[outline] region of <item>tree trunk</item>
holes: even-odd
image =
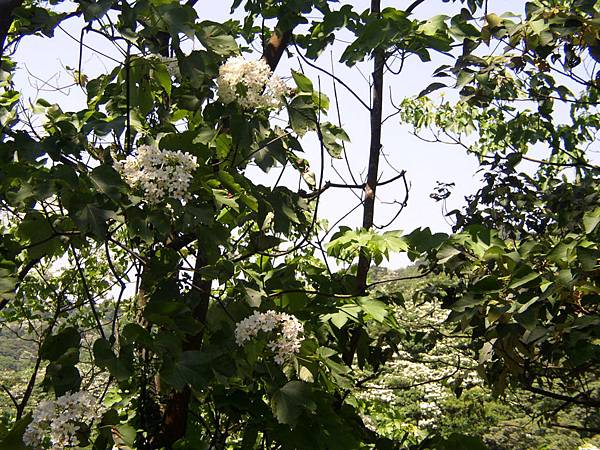
[[[381,147],[382,113],[383,105],[383,73],[385,62],[385,53],[384,49],[375,49],[373,53],[374,67],[372,75],[373,82],[372,93],[372,102],[370,114],[371,139],[370,144],[368,169],[367,178],[364,190],[363,205],[363,221],[362,225],[364,229],[368,229],[372,228],[374,221],[376,190],[378,180],[379,162]],[[371,259],[365,252],[361,252],[359,259],[357,270],[357,284],[356,288],[358,294],[364,294],[366,289],[368,272],[371,264]],[[371,14],[379,14],[381,9],[380,0],[371,0]]]
[[[156,442],[162,447],[170,449],[176,441],[185,436],[187,422],[189,403],[191,399],[191,389],[186,386],[182,392],[172,392],[165,406],[160,434]],[[212,280],[201,279],[199,271],[206,263],[200,243],[196,258],[196,264],[193,283],[197,296],[197,307],[193,312],[193,317],[201,323],[205,322],[210,302],[210,296]],[[276,68],[284,52],[291,40],[292,30],[281,31],[277,27],[265,47],[263,56],[272,70]],[[184,344],[183,350],[201,350],[203,335],[203,328],[195,335],[190,337]]]

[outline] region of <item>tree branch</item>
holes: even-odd
[[[424,3],[425,0],[415,0],[405,11],[406,15],[410,15],[417,7],[423,3]]]
[[[365,189],[368,183],[356,184],[334,183],[330,182],[326,182],[321,189],[314,191],[310,193],[301,192],[299,193],[300,197],[305,198],[313,198],[321,194],[325,191],[330,188],[362,189]],[[393,182],[405,176],[405,171],[403,171],[395,176],[385,181],[375,183],[376,186],[382,186]]]
[[[557,393],[543,389],[532,386],[525,386],[524,389],[530,392],[547,397],[567,402],[596,408],[600,407],[600,399],[585,398],[584,394],[580,394],[574,397],[562,394]]]

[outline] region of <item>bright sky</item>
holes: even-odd
[[[475,158],[467,156],[461,149],[441,144],[427,144],[412,136],[406,127],[401,126],[396,117],[385,122],[383,133],[383,152],[386,157],[381,159],[381,180],[392,178],[399,170],[406,170],[410,188],[409,205],[389,228],[409,231],[419,227],[429,227],[435,231],[449,231],[449,226],[441,211],[441,205],[429,197],[437,182],[452,182],[456,185],[447,205],[449,210],[462,206],[465,196],[476,191],[480,179]],[[70,19],[52,39],[40,37],[29,38],[20,44],[15,56],[21,69],[15,80],[26,98],[35,99],[39,88],[39,97],[59,103],[64,110],[77,110],[85,105],[85,95],[76,85],[57,93],[54,88],[73,84],[73,79],[64,68],[78,69],[79,51],[78,39],[82,25],[80,19]],[[345,147],[355,177],[360,184],[366,176],[369,144],[369,113],[338,84],[337,89],[340,105],[342,124],[352,142]],[[432,63],[423,64],[416,58],[409,59],[400,75],[387,74],[384,90],[388,99],[384,107],[384,116],[394,112],[389,97],[397,104],[405,97],[415,95],[432,82],[431,73],[439,65],[451,62],[450,58],[438,54]],[[85,45],[102,52],[106,57],[85,47],[82,62],[82,70],[90,79],[111,69],[115,63],[111,58],[123,60],[118,50],[100,36],[88,32],[85,36]],[[358,199],[348,190],[331,190],[322,197],[319,216],[326,219],[332,224],[358,204]],[[369,102],[368,78],[373,64],[369,61],[351,69],[337,63],[334,72],[357,92],[364,101]],[[378,189],[379,202],[376,208],[376,223],[381,225],[390,221],[399,205],[385,204],[404,199],[404,191],[400,181]],[[229,18],[229,2],[201,1],[195,6],[200,18],[217,21]],[[426,18],[439,14],[450,14],[460,8],[457,4],[428,0],[414,12],[417,17]],[[333,105],[333,87],[331,79],[303,65],[307,75],[331,98],[332,104],[329,120],[336,123],[337,119]],[[489,0],[488,11],[523,13],[524,2],[514,0]],[[302,140],[314,172],[318,174],[320,162],[319,146],[315,136]],[[325,68],[331,69],[331,58],[337,61],[346,44],[339,42],[333,46],[333,55],[327,51],[317,63]],[[279,76],[289,77],[291,68],[299,70],[298,60],[284,58],[277,69]],[[344,219],[343,224],[353,227],[361,226],[363,208],[357,208],[355,212]],[[281,170],[274,168],[267,178],[257,168],[254,179],[266,184],[277,178]],[[325,165],[325,181],[341,181],[328,160]],[[344,161],[336,161],[335,166],[346,182],[352,183]],[[412,2],[405,0],[399,1],[383,0],[381,6],[405,7]],[[408,262],[404,257],[393,257],[388,266],[397,267]],[[368,8],[368,0],[352,1],[358,11]],[[284,178],[292,186],[297,186],[297,177]]]

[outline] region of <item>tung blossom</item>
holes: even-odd
[[[64,448],[73,447],[80,443],[75,435],[80,429],[81,424],[88,424],[100,418],[102,411],[97,404],[97,400],[89,393],[81,391],[70,394],[68,393],[54,400],[46,400],[41,402],[33,412],[32,421],[28,426],[23,436],[23,443],[35,449],[63,450]]]
[[[120,162],[119,169],[125,180],[131,187],[139,188],[144,192],[146,201],[151,204],[156,204],[167,198],[173,198],[182,201],[187,201],[191,197],[188,190],[193,176],[193,172],[197,166],[197,159],[188,153],[177,151],[162,150],[154,145],[143,145],[138,147],[136,155],[128,156],[125,160]]]
[[[250,316],[237,323],[235,333],[236,343],[241,346],[252,338],[257,336],[259,332],[268,333],[273,333],[273,337],[267,345],[269,349],[273,351],[275,363],[282,365],[299,351],[302,340],[299,336],[304,331],[303,326],[296,317],[285,313],[279,313],[272,310],[263,313],[256,311]]]
[[[217,80],[219,98],[226,104],[236,102],[244,109],[279,109],[283,103],[282,99],[288,92],[288,87],[278,76],[273,74],[270,68],[264,59],[256,60],[247,60],[242,56],[231,58],[219,68],[219,76]]]

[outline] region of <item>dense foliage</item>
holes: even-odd
[[[600,11],[594,0],[539,0],[527,2],[523,18],[492,13],[484,0],[456,1],[457,15],[418,19],[412,14],[424,0],[399,9],[374,0],[366,11],[328,0],[234,0],[232,9],[243,10],[244,20],[204,21],[193,0],[10,1],[0,4],[0,199],[3,236],[0,241],[0,309],[5,329],[31,340],[34,357],[22,386],[3,386],[14,406],[3,448],[63,448],[75,445],[97,449],[222,448],[344,449],[365,448],[485,448],[484,441],[503,449],[515,443],[484,428],[503,425],[488,409],[505,406],[486,396],[485,385],[496,395],[522,395],[545,423],[589,437],[599,431],[599,233],[598,167],[592,158],[598,130]],[[384,119],[384,80],[410,63],[428,62],[437,51],[454,59],[432,73],[441,80],[395,108],[399,118],[423,139],[454,143],[479,158],[485,184],[462,209],[449,213],[457,220],[453,234],[432,233],[427,227],[407,233],[373,227],[378,186],[394,183],[408,191],[406,171],[386,180],[380,179],[381,130]],[[100,35],[121,53],[109,70],[95,78],[73,70],[75,84],[86,93],[87,103],[74,112],[41,98],[27,106],[14,82],[19,42],[37,34],[52,37],[58,26],[79,23],[81,50],[88,32]],[[334,79],[368,113],[370,142],[366,178],[349,184],[324,181],[324,165],[331,159],[344,158],[348,135],[334,119],[334,102],[301,69],[305,64]],[[338,59],[347,66],[372,65],[371,98],[366,102],[340,78],[319,66],[318,59],[340,32],[351,36]],[[332,189],[360,194],[364,226],[328,229],[319,210],[320,197]],[[368,276],[390,253],[406,253],[422,274],[437,274],[409,297],[404,286]],[[400,408],[386,406],[363,394],[365,385],[388,391],[380,376],[391,371],[391,381],[410,386]],[[294,183],[252,176],[252,167],[294,171]],[[272,73],[287,51],[297,56],[302,64],[283,79]],[[314,175],[302,149],[310,135],[316,138],[319,172]],[[438,104],[425,96],[445,87],[457,90],[460,100]],[[435,196],[443,202],[451,186],[441,186]],[[568,446],[582,443],[572,432]],[[388,425],[395,413],[402,426]],[[459,407],[450,397],[463,394]],[[251,50],[258,44],[263,60]]]

